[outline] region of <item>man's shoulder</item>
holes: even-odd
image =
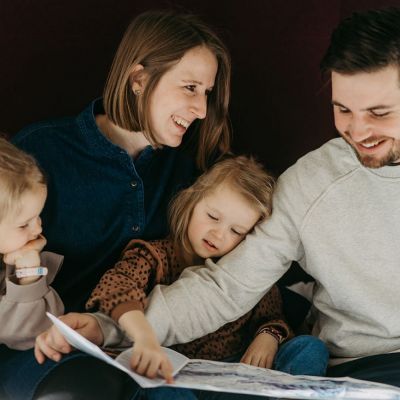
[[[318,198],[325,192],[340,184],[346,176],[351,176],[352,172],[360,168],[360,164],[357,160],[351,147],[341,138],[331,140],[315,150],[310,152],[301,158],[291,167],[280,176],[277,189],[279,193],[294,196],[298,199],[302,198],[307,209]]]
[[[295,175],[298,177],[303,177],[307,179],[320,177],[326,181],[333,181],[355,169],[360,167],[360,165],[357,161],[353,151],[349,145],[341,138],[335,138],[322,145],[321,147],[308,153],[302,157],[291,167],[286,171],[287,175]]]

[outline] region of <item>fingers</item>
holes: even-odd
[[[274,357],[269,354],[265,354],[246,352],[243,356],[240,362],[250,365],[256,366],[258,367],[271,369],[272,367],[273,362],[273,358]]]
[[[42,364],[45,360],[47,358],[51,359],[54,361],[58,362],[61,358],[61,354],[57,351],[47,344],[46,339],[42,336],[43,334],[37,337],[35,342],[34,353],[35,357],[39,364]]]
[[[34,354],[36,359],[40,364],[45,361],[46,357],[55,361],[59,361],[64,353],[66,354],[72,351],[72,348],[55,326],[53,326],[41,334],[36,338],[35,343]]]
[[[23,248],[27,250],[35,250],[40,252],[45,246],[47,242],[47,241],[44,236],[40,234],[37,238],[27,243]]]
[[[165,379],[167,383],[173,383],[173,367],[171,363],[165,354],[146,354],[142,352],[134,350],[131,357],[131,366],[134,371],[139,374],[147,377],[153,379],[158,375],[161,375]]]
[[[166,381],[166,383],[171,384],[173,383],[173,367],[171,363],[168,358],[161,364],[160,369],[160,371],[162,376]]]
[[[102,345],[103,341],[103,334],[99,325],[95,317],[88,314],[73,313],[69,313],[60,317],[59,318],[66,324],[96,345]]]

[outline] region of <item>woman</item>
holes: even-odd
[[[189,185],[200,170],[204,170],[216,157],[229,151],[230,139],[227,116],[229,99],[230,61],[226,48],[214,33],[195,17],[162,12],[149,12],[140,15],[131,22],[118,49],[105,87],[103,100],[96,100],[77,117],[35,124],[16,135],[13,142],[35,157],[48,176],[49,196],[43,214],[43,230],[48,242],[47,249],[65,255],[64,264],[53,285],[63,300],[67,311],[81,311],[91,291],[105,270],[114,264],[127,242],[135,238],[151,239],[167,235],[166,209],[170,199],[181,188]],[[41,366],[36,365],[32,352],[14,352],[2,346],[0,350],[0,372],[4,391],[13,398],[31,399],[37,385],[55,365],[50,361]],[[82,359],[73,361],[69,358],[84,357],[78,353],[62,360],[70,365],[77,363],[82,370]],[[57,373],[58,367],[49,377]]]

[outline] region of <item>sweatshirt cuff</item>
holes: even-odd
[[[94,313],[87,313],[94,317],[98,323],[103,335],[103,343],[101,347],[128,347],[132,345],[132,343],[125,334],[113,320],[108,316],[100,312]]]
[[[118,305],[112,310],[111,314],[111,318],[117,323],[118,323],[120,317],[127,312],[135,310],[145,311],[144,310],[142,303],[138,301],[133,300],[128,302],[122,303]]]
[[[36,281],[32,283],[24,285],[20,285],[16,283],[17,278],[13,275],[6,279],[6,296],[7,300],[13,302],[18,303],[31,302],[43,298],[47,293],[50,290],[47,281],[46,276],[42,276]]]

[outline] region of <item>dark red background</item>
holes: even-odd
[[[147,9],[171,7],[193,12],[200,15],[217,29],[231,50],[233,61],[231,116],[234,132],[234,146],[237,151],[256,154],[274,173],[280,173],[302,155],[335,135],[329,102],[329,88],[323,88],[318,69],[319,62],[329,41],[331,31],[341,18],[356,10],[400,4],[400,0],[263,0],[145,1],[121,0],[30,0],[3,0],[0,5],[0,130],[12,134],[28,123],[48,118],[76,114],[92,99],[101,95],[104,82],[116,48],[124,30],[132,17]]]

